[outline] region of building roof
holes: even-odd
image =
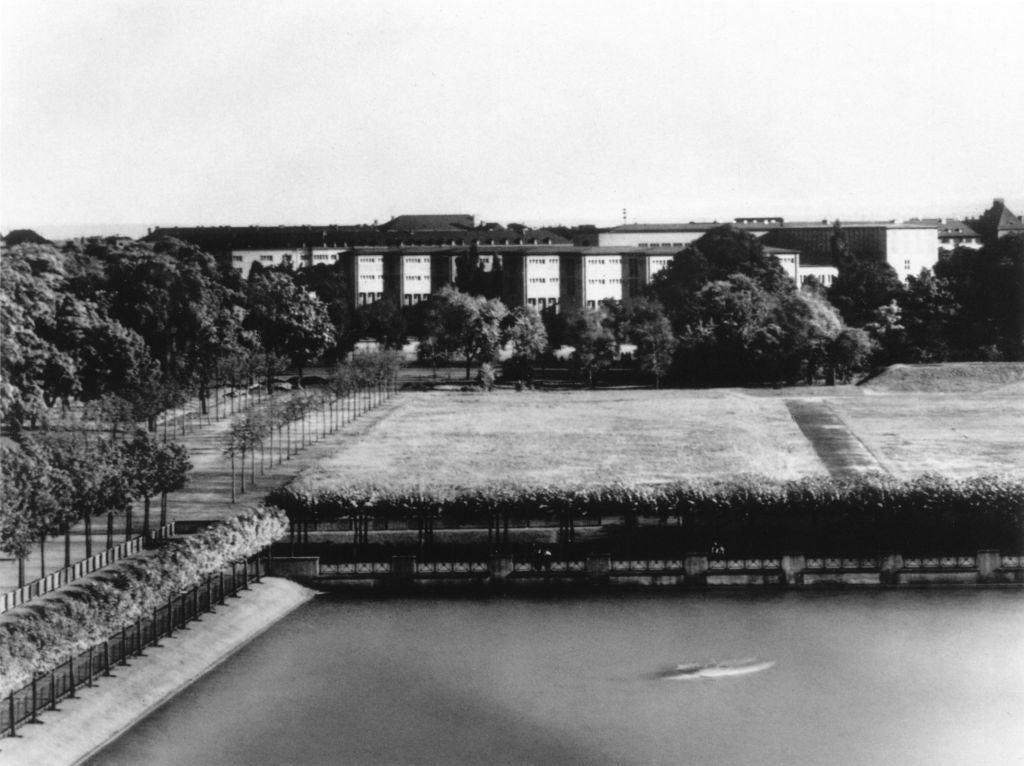
[[[1003,198],[995,198],[991,207],[978,218],[970,220],[970,225],[983,237],[989,240],[995,239],[1006,234],[1013,234],[1024,233],[1024,222],[1007,207]]]
[[[979,236],[977,232],[963,220],[957,219],[949,218],[947,219],[938,221],[937,227],[939,232],[939,236],[945,238],[976,238]]]
[[[466,214],[417,214],[413,215],[399,215],[379,227],[383,231],[390,231],[399,230],[413,232],[422,230],[439,231],[445,230],[449,231],[470,229],[474,228],[474,216]]]

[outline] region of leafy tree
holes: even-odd
[[[903,285],[895,271],[884,261],[850,259],[839,267],[839,272],[828,291],[828,299],[840,312],[846,323],[855,326],[863,326],[872,320],[876,310],[880,307],[901,299],[904,291]]]
[[[472,362],[484,363],[496,359],[501,339],[501,324],[509,310],[498,300],[469,295],[451,287],[444,287],[432,296],[425,343],[440,353],[461,355],[466,364],[466,380],[470,379]]]
[[[25,584],[24,560],[33,542],[44,541],[47,535],[67,530],[75,520],[75,509],[71,501],[72,479],[55,464],[48,448],[26,436],[19,444],[7,439],[0,448],[3,469],[0,473],[0,549],[19,559],[18,583],[19,587]]]
[[[854,373],[864,369],[869,363],[876,346],[866,331],[860,328],[844,328],[834,339],[829,347],[829,363],[837,380],[844,383],[849,383],[852,379]]]
[[[660,384],[670,368],[678,343],[677,339],[660,303],[649,299],[638,299],[625,312],[623,327],[624,337],[637,346],[636,355],[641,370],[652,375],[655,381],[655,387],[660,389]]]
[[[959,358],[970,359],[999,358],[1009,360],[1024,360],[1024,251],[1024,236],[1014,235],[991,241],[978,251],[962,248],[942,256],[935,267],[935,274],[943,283],[959,309],[950,340]]]
[[[305,289],[313,291],[325,306],[329,320],[334,328],[337,345],[328,349],[324,359],[329,363],[334,363],[340,360],[358,338],[358,332],[352,320],[353,308],[343,261],[339,260],[329,264],[319,263],[297,271],[294,276],[296,284]]]
[[[932,363],[949,361],[955,357],[954,347],[957,321],[962,309],[953,297],[944,280],[939,279],[930,271],[925,268],[919,276],[909,276],[901,304],[904,328],[902,353],[894,349],[901,361],[911,363]]]
[[[54,323],[55,309],[62,287],[62,276],[52,271],[33,273],[32,260],[40,248],[26,244],[4,251],[0,264],[0,416],[16,427],[27,420],[38,416],[46,406],[47,378],[63,379],[65,372],[75,376],[73,361],[52,343],[42,329]]]
[[[406,318],[402,308],[393,300],[382,300],[361,306],[356,311],[356,321],[361,337],[370,337],[377,341],[385,349],[399,349],[405,344],[407,331]]]
[[[335,339],[335,333],[321,301],[295,284],[290,275],[267,270],[259,279],[250,280],[248,299],[249,312],[245,322],[246,327],[256,331],[264,350],[269,354],[287,356],[298,370],[301,387],[302,370],[325,351]],[[267,370],[267,391],[272,392],[272,372]]]
[[[187,448],[183,445],[173,442],[163,442],[156,453],[155,466],[155,481],[152,488],[161,494],[161,511],[160,526],[167,524],[167,494],[185,486],[192,467]]]
[[[833,344],[844,328],[844,324],[838,312],[821,293],[802,289],[783,298],[781,308],[781,322],[787,333],[787,343],[788,357],[784,376],[787,382],[795,382],[801,374],[808,383],[812,383],[823,375],[828,385],[833,385],[836,380],[836,370],[833,358]]]
[[[505,317],[503,324],[503,342],[511,346],[512,356],[505,366],[506,377],[533,381],[533,366],[537,358],[541,356],[547,348],[547,333],[544,322],[539,311],[533,306],[518,306]],[[508,374],[514,369],[514,375]]]
[[[165,443],[146,430],[137,429],[122,447],[124,464],[129,476],[129,482],[133,496],[144,501],[143,536],[150,532],[151,499],[157,495],[166,493],[184,486],[191,465],[185,447],[171,442]]]
[[[86,556],[92,556],[91,524],[92,518],[108,511],[121,512],[130,508],[132,495],[131,472],[126,463],[126,458],[122,445],[112,441],[102,440],[88,444],[78,438],[62,441],[59,448],[53,450],[53,464],[70,475],[75,491],[75,507],[80,518],[85,521],[86,541]]]
[[[726,225],[711,230],[677,254],[666,268],[656,274],[648,290],[649,295],[661,303],[677,332],[696,319],[696,313],[691,310],[693,297],[710,282],[726,280],[735,274],[746,276],[763,290],[773,293],[788,292],[796,288],[775,257],[765,254],[760,241],[748,233],[730,225]]]
[[[737,274],[729,279],[711,282],[698,292],[694,300],[694,309],[697,313],[696,322],[687,326],[680,335],[680,363],[694,382],[737,385],[757,380],[776,379],[780,376],[784,329],[780,321],[779,303],[749,277]]]
[[[618,350],[618,343],[607,307],[590,309],[574,315],[569,321],[568,327],[569,341],[574,348],[572,357],[574,368],[587,384],[592,387],[596,385],[600,373],[610,367]]]

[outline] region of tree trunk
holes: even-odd
[[[40,579],[45,578],[46,574],[45,559],[45,547],[46,537],[45,533],[40,536]]]
[[[66,568],[71,566],[71,534],[70,523],[65,531],[64,540],[65,540],[64,553],[64,566]]]
[[[147,493],[143,496],[144,504],[144,511],[142,532],[143,538],[148,538],[150,531],[150,507],[151,509],[150,497]]]
[[[25,556],[18,556],[18,588],[24,587],[25,583]]]
[[[91,513],[86,513],[84,518],[85,526],[86,548],[86,558],[91,557],[92,553],[91,523]]]

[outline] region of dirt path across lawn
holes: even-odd
[[[849,478],[872,472],[888,472],[860,440],[833,411],[829,402],[821,399],[786,399],[786,405],[794,420],[813,447],[833,478]]]

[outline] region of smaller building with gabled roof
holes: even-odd
[[[995,198],[991,207],[978,218],[969,221],[970,225],[976,230],[984,242],[991,242],[1008,235],[1024,235],[1024,221],[1007,207],[1003,198]]]

